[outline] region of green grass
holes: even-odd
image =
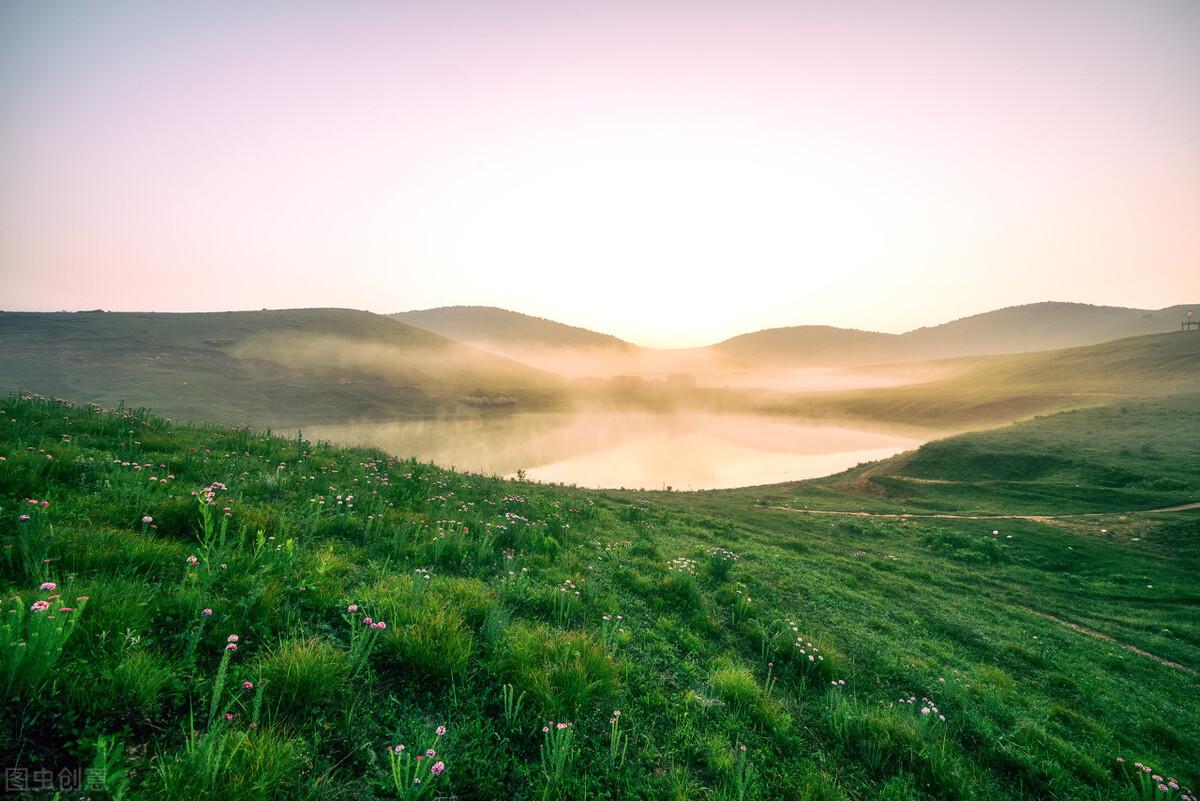
[[[12,397],[0,404],[0,584],[9,600],[3,648],[21,649],[33,625],[44,625],[32,668],[5,693],[0,763],[29,771],[113,765],[110,797],[127,783],[126,798],[377,799],[415,796],[396,744],[445,764],[424,797],[610,799],[1131,799],[1139,797],[1114,760],[1140,761],[1195,787],[1200,756],[1198,568],[1200,511],[1127,515],[1126,503],[1194,500],[1200,470],[1188,450],[1199,427],[1195,399],[1158,400],[1062,415],[928,446],[917,454],[816,483],[699,494],[583,491],[460,474],[375,453],[215,426],[185,427],[141,414]],[[851,517],[797,512],[825,508],[1104,512],[1098,516],[1049,520]],[[614,710],[629,744],[613,759]],[[549,722],[571,723],[569,742],[542,732]],[[713,567],[714,547],[738,554]],[[221,482],[208,507],[202,492]]]

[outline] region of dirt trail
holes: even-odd
[[[813,509],[774,505],[767,508],[809,514],[902,519],[955,519],[978,520],[1023,520],[1037,522],[1048,522],[1073,518],[1119,516],[1135,514],[1162,513],[1200,509],[1200,501],[1169,507],[1145,510],[1037,515],[1002,514],[984,515],[975,515],[940,513],[892,513]]]
[[[1099,631],[1061,619],[1045,612],[1017,604],[1016,607],[1042,618],[1052,621],[1083,634],[1118,646],[1123,649],[1152,660],[1168,667],[1193,675],[1200,675],[1196,670],[1176,662],[1165,659],[1132,645],[1121,642],[1110,636]],[[1193,508],[1198,507],[1194,503]]]

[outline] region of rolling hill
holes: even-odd
[[[1134,337],[1077,348],[997,356],[981,356],[904,365],[916,373],[942,374],[938,379],[908,385],[836,392],[775,395],[763,401],[765,411],[794,415],[882,421],[928,426],[945,430],[973,429],[1024,419],[1039,414],[1110,403],[1117,400],[1200,392],[1200,335],[1175,333]]]
[[[613,336],[494,307],[458,306],[390,314],[391,318],[532,366],[575,377],[631,374],[662,377],[675,373],[706,374],[714,385],[745,371],[856,367],[990,355],[1045,351],[1090,345],[1129,337],[1175,331],[1189,306],[1179,305],[1156,310],[1098,306],[1077,303],[1045,302],[1005,308],[899,334],[814,325],[774,328],[743,334],[706,347],[675,349],[645,348]]]
[[[128,313],[0,313],[0,391],[24,389],[44,394],[113,405],[122,397],[171,417],[273,426],[345,421],[364,417],[387,419],[444,414],[483,407],[534,408],[553,403],[561,384],[555,377],[379,315],[341,308],[184,314]]]
[[[497,346],[506,345],[523,347],[632,349],[636,347],[616,337],[542,318],[494,307],[478,306],[453,306],[396,313],[387,316],[412,326],[433,332],[445,337],[468,343],[484,343]]]
[[[918,361],[969,356],[1031,352],[1083,346],[1140,335],[1177,331],[1186,310],[1200,306],[1179,305],[1157,310],[1097,306],[1076,303],[1044,302],[1000,309],[897,335],[817,326],[804,326],[770,329],[734,337],[709,348],[742,363],[790,367],[805,366],[844,366]]]

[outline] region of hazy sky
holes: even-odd
[[[1152,307],[1200,300],[1200,1],[972,2],[499,2],[14,2],[0,5],[0,309],[161,310],[345,306],[385,312],[452,304],[497,305],[610,332],[647,345],[697,345],[762,327],[815,322],[895,332],[1001,306],[1046,299]]]

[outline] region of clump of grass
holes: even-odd
[[[351,676],[352,664],[349,654],[324,641],[312,637],[284,641],[258,661],[257,668],[262,688],[266,713],[271,717],[294,721],[301,721],[311,717],[314,711],[336,703],[341,689]]]
[[[268,728],[235,730],[219,726],[205,733],[188,732],[181,750],[155,757],[155,774],[149,782],[150,797],[223,801],[260,801],[265,798],[296,797],[295,789],[301,786],[308,761],[308,749],[303,740],[285,738]]]
[[[789,718],[777,702],[771,699],[755,678],[752,672],[745,666],[722,662],[709,674],[709,682],[719,697],[737,714],[747,714],[756,722],[775,730],[785,729],[789,724]]]
[[[441,606],[422,610],[414,622],[392,626],[384,631],[377,648],[384,665],[398,667],[417,678],[448,683],[465,669],[474,648],[474,638],[457,610]]]
[[[147,647],[125,652],[111,669],[100,675],[94,684],[77,689],[82,701],[94,709],[119,710],[145,718],[154,717],[160,706],[179,688],[179,681],[172,666]]]
[[[513,623],[501,643],[496,663],[497,669],[518,689],[526,693],[545,715],[573,716],[586,709],[593,703],[609,696],[615,690],[618,672],[616,663],[599,642],[586,632],[553,630],[545,626]]]

